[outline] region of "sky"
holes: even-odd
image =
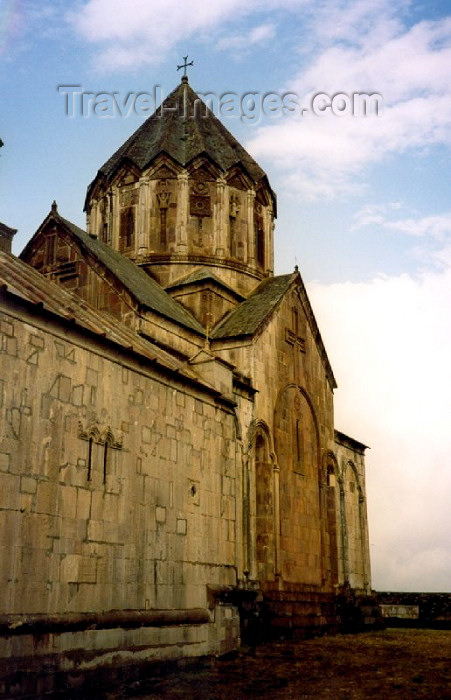
[[[18,230],[13,252],[19,253],[47,214],[54,198],[62,215],[84,228],[83,205],[86,189],[101,165],[143,121],[153,99],[166,96],[181,80],[177,67],[188,54],[190,84],[197,92],[218,95],[219,117],[264,169],[279,200],[275,235],[276,275],[289,272],[299,264],[338,383],[335,395],[336,428],[367,444],[367,487],[373,587],[379,590],[451,591],[451,202],[450,198],[451,88],[451,10],[447,2],[394,0],[173,0],[0,0],[0,139],[0,221]],[[364,113],[358,95],[373,95]],[[103,99],[99,94],[116,94],[116,103]],[[84,98],[74,92],[94,93]]]

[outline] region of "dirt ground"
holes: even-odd
[[[182,672],[163,678],[152,678],[128,688],[124,688],[110,697],[118,698],[133,697],[145,700],[167,699],[204,700],[287,699],[300,700],[306,698],[345,700],[372,698],[395,700],[409,700],[419,698],[435,700],[451,699],[451,630],[386,629],[382,631],[353,635],[342,635],[295,642],[278,642],[240,651],[234,659],[218,660],[210,666]]]

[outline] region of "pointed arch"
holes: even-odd
[[[346,554],[347,570],[347,579],[353,588],[362,588],[365,584],[365,546],[366,538],[365,515],[365,500],[359,474],[355,464],[352,460],[348,460],[343,463],[342,470],[342,491]]]
[[[283,408],[284,398],[288,392],[293,392],[294,402],[296,396],[300,397],[301,402],[305,402],[310,417],[312,422],[313,432],[313,459],[310,460],[311,465],[320,477],[321,473],[320,434],[318,421],[314,405],[307,391],[301,386],[291,381],[279,391],[276,401],[274,416],[274,425],[276,426],[281,419],[280,412]],[[275,451],[277,454],[279,463],[281,462],[279,452],[281,447],[276,444],[277,440],[277,429],[275,432]],[[291,406],[291,407],[286,406],[285,410],[291,409],[295,414],[299,412],[299,408]],[[285,453],[288,446],[285,441],[282,452]],[[288,444],[293,445],[293,436]],[[291,464],[294,462],[290,459]]]
[[[249,174],[242,164],[240,163],[231,167],[225,174],[224,178],[228,186],[232,187],[238,190],[247,191],[253,189],[253,183],[251,178]]]
[[[128,158],[123,158],[109,176],[109,186],[115,186],[120,187],[130,185],[136,182],[141,177],[141,172],[137,165],[133,161]]]
[[[222,171],[216,162],[206,153],[200,153],[185,165],[190,178],[195,179],[214,181],[221,176]]]
[[[180,173],[184,170],[181,165],[170,156],[164,152],[161,152],[151,161],[147,164],[143,170],[143,175],[151,180],[170,179],[176,179]]]
[[[275,451],[280,472],[280,570],[284,580],[296,583],[319,585],[323,578],[324,546],[322,528],[320,431],[314,405],[305,389],[297,383],[287,383],[279,392],[274,411],[274,431]]]
[[[265,421],[257,419],[251,423],[248,434],[248,452],[251,456],[253,492],[253,515],[255,539],[250,550],[250,556],[255,574],[261,585],[276,578],[279,570],[279,525],[280,521],[278,468],[275,455],[273,437],[270,429]]]
[[[326,521],[326,560],[325,565],[332,585],[338,584],[340,576],[340,555],[342,550],[340,510],[340,500],[339,467],[337,459],[333,451],[328,450],[323,454],[321,480],[323,484],[324,504],[323,508],[325,513]]]

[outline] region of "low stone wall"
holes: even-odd
[[[451,629],[451,593],[426,593],[404,592],[378,592],[378,599],[386,626],[407,627],[427,627],[445,629]]]
[[[301,585],[287,589],[266,588],[255,602],[241,611],[246,627],[242,632],[242,637],[245,642],[251,644],[273,639],[304,639],[326,634],[351,633],[381,628],[383,624],[378,601],[376,595],[353,591],[348,587],[343,587],[335,593],[325,593]]]
[[[119,682],[135,682],[149,673],[152,667],[160,672],[168,667],[187,663],[191,660],[222,655],[236,649],[240,642],[240,623],[237,607],[221,604],[210,610],[111,611],[103,614],[43,616],[4,616],[0,618],[0,698],[42,698],[49,694],[53,697],[70,693],[70,697],[95,697],[99,687]]]

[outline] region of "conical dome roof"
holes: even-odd
[[[200,154],[207,155],[224,173],[234,166],[241,166],[255,184],[264,179],[269,188],[269,184],[264,171],[248,153],[188,84],[187,79],[183,78],[181,82],[163,102],[160,106],[104,164],[99,170],[97,176],[88,188],[87,203],[95,182],[101,177],[110,181],[123,162],[131,162],[141,171],[145,168],[161,153],[165,153],[184,167]]]

